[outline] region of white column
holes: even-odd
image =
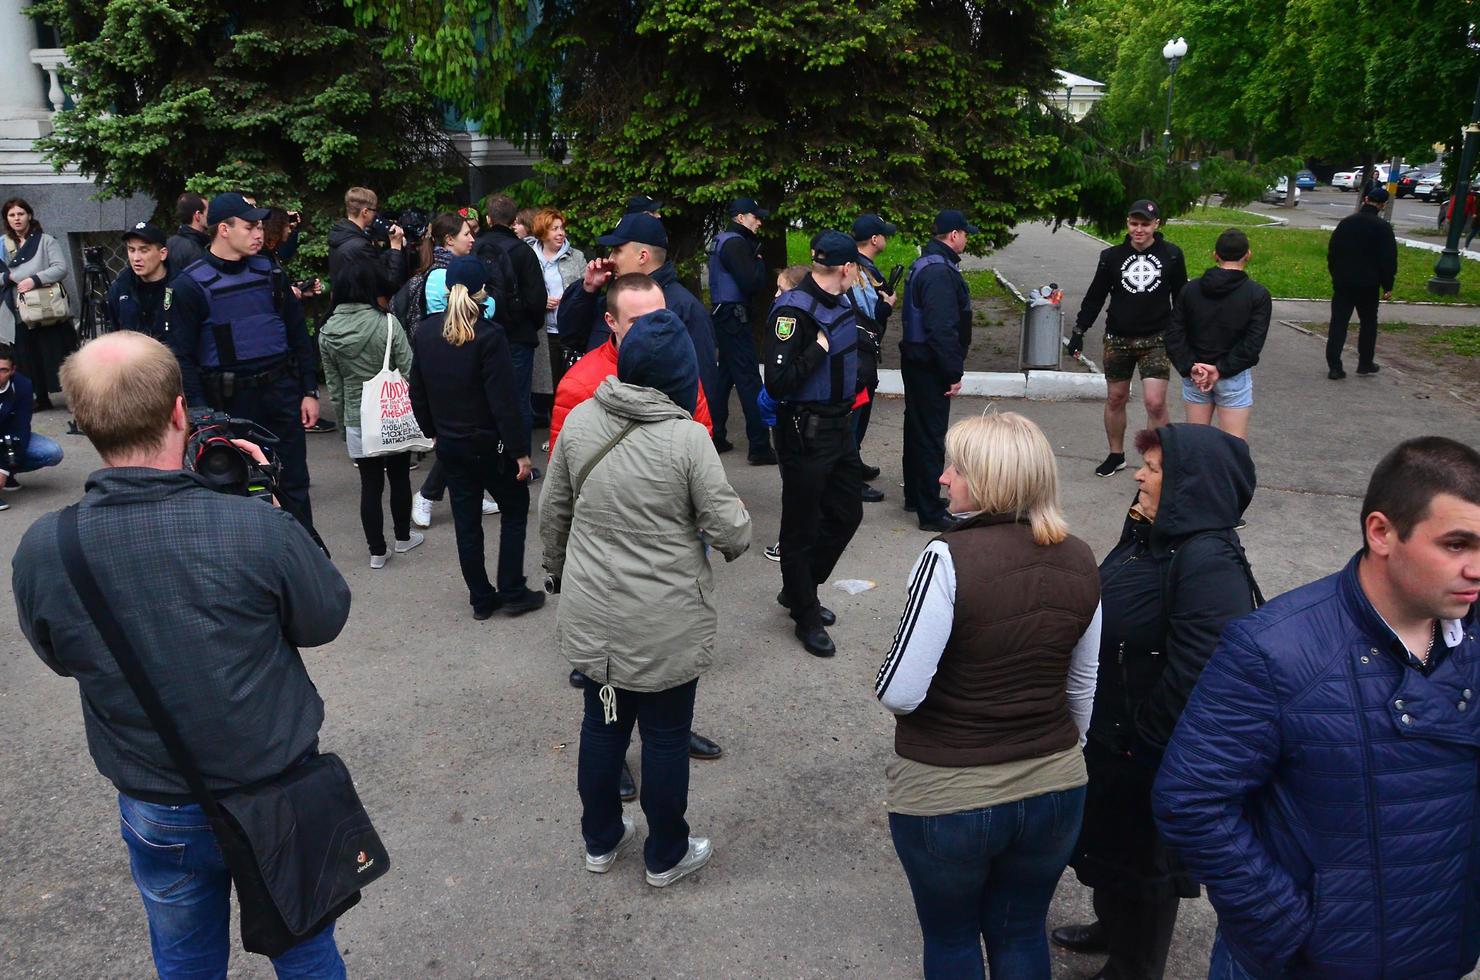
[[[0,87],[0,138],[37,138],[51,133],[51,109],[42,73],[30,60],[30,53],[38,45],[34,22],[24,14],[25,0],[0,0],[0,64],[7,67],[5,82]]]

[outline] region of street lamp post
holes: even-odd
[[[1176,39],[1168,41],[1162,50],[1163,57],[1167,62],[1170,74],[1166,115],[1163,137],[1163,150],[1170,158],[1171,142],[1170,125],[1175,74],[1182,59],[1187,53],[1188,47],[1185,38],[1177,37]]]
[[[1461,159],[1453,187],[1453,209],[1445,248],[1435,267],[1435,274],[1428,282],[1428,291],[1438,295],[1457,295],[1460,289],[1458,276],[1462,264],[1459,252],[1459,240],[1462,229],[1465,204],[1470,188],[1469,178],[1475,159],[1477,139],[1480,135],[1480,83],[1477,83],[1476,99],[1471,114],[1471,120],[1466,127]]]
[[[1065,109],[1066,117],[1072,122],[1074,118],[1072,112],[1072,99],[1073,85],[1066,82],[1065,89],[1066,98]]]

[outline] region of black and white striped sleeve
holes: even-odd
[[[932,542],[919,557],[910,575],[907,602],[891,649],[876,678],[875,694],[884,706],[896,714],[908,714],[917,708],[925,698],[952,630],[956,584],[955,571],[948,546],[943,542]]]

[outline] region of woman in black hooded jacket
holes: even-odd
[[[1111,954],[1098,978],[1110,980],[1158,980],[1163,974],[1180,898],[1198,896],[1198,888],[1158,838],[1150,807],[1150,789],[1166,743],[1226,623],[1255,609],[1258,592],[1235,529],[1256,488],[1255,471],[1246,442],[1208,425],[1175,424],[1140,433],[1135,441],[1144,463],[1135,475],[1139,489],[1118,543],[1100,565],[1103,623],[1097,689],[1085,753],[1089,780],[1081,835],[1072,864],[1081,882],[1093,888],[1097,923],[1054,929],[1053,941],[1076,952]]]

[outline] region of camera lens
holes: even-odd
[[[214,439],[197,454],[195,469],[198,473],[214,486],[221,488],[235,488],[244,487],[248,476],[247,467],[240,450],[228,441],[223,439]]]

